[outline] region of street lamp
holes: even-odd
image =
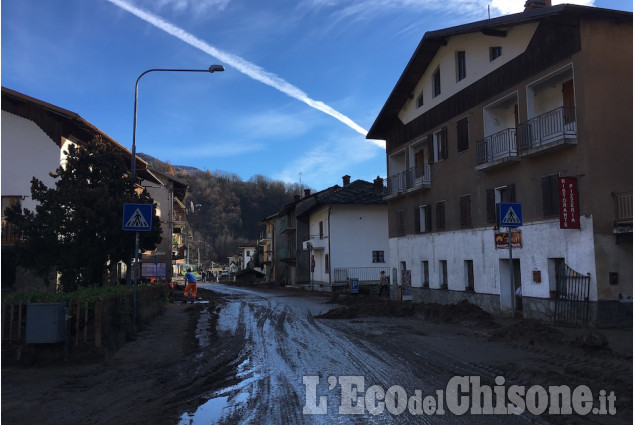
[[[151,72],[207,72],[211,73],[224,71],[226,69],[221,65],[212,65],[207,69],[203,70],[197,69],[149,69],[140,74],[136,81],[135,86],[134,108],[133,131],[131,157],[131,174],[134,180],[136,176],[136,139],[137,117],[138,89],[138,85],[141,78],[145,75]],[[136,327],[136,315],[137,293],[138,258],[139,244],[139,231],[137,231],[135,237],[135,247],[134,284],[133,305],[133,327]]]
[[[225,70],[224,66],[220,65],[212,65],[207,69],[203,70],[195,69],[149,69],[140,74],[136,81],[135,86],[134,111],[133,126],[132,151],[131,162],[131,172],[134,178],[136,174],[136,138],[137,116],[138,88],[139,80],[145,75],[151,72],[207,72],[212,73],[217,72],[221,72]]]

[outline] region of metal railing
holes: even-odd
[[[516,129],[512,128],[508,128],[488,136],[483,139],[476,142],[477,165],[481,165],[493,162],[502,159],[517,156]]]
[[[615,194],[616,204],[616,222],[632,222],[633,216],[633,197],[632,192],[624,192]]]
[[[378,283],[380,279],[380,272],[383,271],[389,276],[390,267],[349,267],[345,268],[334,268],[333,273],[333,283],[345,283],[352,279],[358,279],[360,284]]]
[[[517,137],[518,139],[518,147],[521,152],[541,147],[563,139],[576,137],[577,131],[575,116],[575,107],[561,107],[550,111],[531,119],[526,122],[519,124]]]
[[[399,194],[404,192],[407,190],[422,187],[429,187],[431,184],[431,175],[430,164],[424,163],[398,173],[387,178],[385,182],[384,193],[385,196],[389,196]]]

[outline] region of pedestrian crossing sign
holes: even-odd
[[[153,213],[152,208],[152,204],[124,204],[123,221],[123,230],[132,231],[150,231],[152,228],[152,217]]]
[[[499,226],[504,227],[518,227],[523,225],[522,220],[522,209],[520,203],[499,203]]]

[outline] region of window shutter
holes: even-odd
[[[424,208],[425,214],[425,230],[426,232],[430,232],[432,228],[432,221],[431,206],[427,204]]]
[[[447,126],[446,128],[445,126],[441,132],[442,141],[441,139],[441,158],[443,159],[447,159],[448,157],[448,151],[447,130]]]
[[[415,233],[419,233],[421,232],[420,213],[420,207],[415,207],[414,215],[415,219]]]
[[[486,189],[486,200],[487,222],[491,223],[492,222],[496,222],[496,216],[495,193],[495,189]]]
[[[515,184],[512,183],[507,186],[508,200],[508,202],[516,202],[515,188]]]
[[[437,203],[436,209],[437,221],[437,229],[441,229],[445,228],[445,205],[444,201],[442,201]]]

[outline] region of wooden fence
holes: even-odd
[[[115,348],[122,344],[125,339],[133,330],[133,294],[128,294],[123,296],[115,296],[94,301],[84,301],[80,299],[67,302],[66,344],[78,348],[99,347],[105,346]],[[10,345],[21,345],[26,343],[26,334],[27,306],[31,303],[23,301],[2,302],[1,318],[2,328],[1,338],[3,346]],[[137,319],[138,325],[150,319],[157,311],[156,305],[163,303],[164,288],[160,285],[139,289],[137,300]]]

